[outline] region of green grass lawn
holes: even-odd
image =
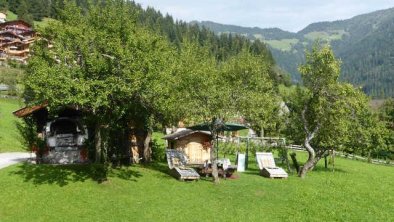
[[[250,170],[239,174],[239,179],[221,180],[220,185],[214,185],[209,179],[203,178],[197,182],[181,182],[169,176],[166,164],[160,163],[149,166],[134,166],[113,171],[108,182],[99,184],[92,179],[91,166],[56,166],[20,164],[0,170],[0,185],[3,189],[0,193],[0,221],[389,221],[393,219],[394,199],[394,167],[379,166],[361,162],[336,158],[336,172],[325,170],[321,164],[303,180],[293,175],[284,180],[268,179],[260,176],[253,158],[250,158]],[[306,157],[302,153],[297,156]]]
[[[0,152],[15,151],[24,151],[21,141],[21,137],[20,137],[16,126],[16,122],[20,121],[19,119],[13,116],[12,112],[22,107],[22,105],[19,100],[12,99],[8,99],[0,98]]]
[[[60,166],[20,164],[0,169],[0,221],[169,221],[389,221],[393,219],[394,199],[394,167],[380,166],[352,160],[336,158],[336,172],[324,169],[322,162],[303,180],[292,174],[285,180],[269,179],[259,176],[257,166],[252,156],[249,161],[249,170],[243,173],[236,173],[240,178],[224,180],[217,186],[212,183],[210,178],[203,178],[196,182],[181,182],[170,176],[166,163],[157,163],[147,166],[135,166],[112,170],[108,181],[100,184],[96,182],[95,169],[92,165]],[[17,100],[0,99],[0,152],[23,150],[14,122],[18,120],[10,113],[22,106]],[[163,146],[162,134],[154,133],[153,137],[159,145]],[[306,158],[305,152],[296,154],[302,163]]]

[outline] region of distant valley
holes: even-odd
[[[297,65],[303,62],[305,49],[310,47],[317,40],[327,43],[331,45],[337,57],[342,60],[342,67],[341,80],[349,82],[361,88],[369,95],[375,98],[394,97],[394,8],[357,16],[350,19],[331,22],[320,22],[311,24],[302,30],[296,33],[285,31],[278,28],[250,28],[231,25],[225,25],[207,21],[199,22],[193,22],[212,30],[217,34],[227,33],[243,35],[252,40],[260,40],[265,42],[270,47],[277,64],[291,75],[293,82],[300,82],[300,76],[297,70]]]

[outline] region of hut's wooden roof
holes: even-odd
[[[188,129],[184,129],[186,130],[183,130],[176,132],[175,133],[164,136],[163,139],[170,140],[178,140],[184,137],[194,134],[198,133],[207,135],[211,135],[212,134],[208,131],[199,131]]]
[[[13,112],[14,115],[20,118],[28,116],[37,111],[43,109],[47,107],[48,103],[46,101],[44,104],[27,107],[22,108],[17,110]]]

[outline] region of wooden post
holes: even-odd
[[[247,137],[246,153],[245,162],[245,170],[249,169],[248,168],[248,158],[249,144],[249,137]]]
[[[216,138],[216,160],[220,159],[218,158],[219,154],[219,148],[218,137],[218,133],[217,131]]]
[[[328,166],[327,159],[327,155],[324,156],[325,163],[325,167],[327,170]]]
[[[332,172],[336,171],[335,170],[335,149],[332,149]]]
[[[294,152],[290,154],[291,158],[293,162],[293,164],[298,174],[300,170],[300,167],[296,158],[296,152],[295,154]]]

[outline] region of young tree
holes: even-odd
[[[202,48],[192,43],[184,43],[181,49],[179,67],[179,81],[175,91],[179,93],[179,100],[183,105],[184,110],[182,112],[187,119],[196,122],[202,122],[211,127],[210,128],[213,143],[218,129],[224,121],[232,118],[241,116],[246,118],[255,126],[264,127],[275,105],[276,101],[273,85],[268,72],[270,66],[265,57],[251,55],[248,51],[244,51],[227,61],[223,61],[218,65],[214,58],[207,48]],[[216,183],[219,181],[217,172],[216,159],[216,147],[211,148],[211,161],[213,168],[213,176]]]
[[[178,109],[177,113],[180,115],[180,119],[186,120],[192,123],[200,123],[202,122],[210,126],[212,144],[214,144],[215,136],[217,131],[212,123],[214,119],[222,119],[226,116],[227,104],[225,100],[226,86],[221,80],[214,57],[210,55],[208,49],[200,47],[195,43],[187,41],[182,44],[181,50],[175,71],[177,81],[174,90],[176,100],[181,104]],[[219,182],[216,161],[216,151],[215,147],[212,147],[211,152],[211,160],[213,171],[212,173],[215,183]]]
[[[360,124],[359,120],[367,108],[367,98],[363,93],[355,89],[351,85],[338,82],[340,70],[340,61],[336,59],[330,47],[315,44],[310,52],[306,52],[306,62],[299,67],[305,88],[298,91],[299,102],[298,107],[294,106],[298,114],[299,121],[296,121],[301,124],[304,132],[304,139],[303,143],[308,152],[308,159],[300,171],[299,176],[304,178],[308,171],[312,170],[327,150],[343,145],[352,140],[350,135],[356,124]]]

